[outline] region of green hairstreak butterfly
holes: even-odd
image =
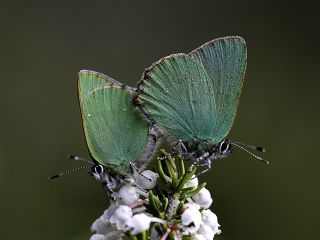
[[[84,131],[89,151],[94,160],[106,168],[109,173],[112,172],[123,174],[130,172],[130,163],[133,163],[138,170],[143,169],[148,162],[153,152],[155,144],[156,138],[153,134],[148,122],[141,118],[140,110],[132,104],[132,95],[135,89],[127,86],[103,74],[91,71],[83,70],[79,72],[78,90]]]
[[[84,131],[87,144],[90,154],[94,161],[91,172],[90,173],[97,179],[110,183],[119,176],[125,176],[130,173],[132,164],[137,171],[142,170],[149,161],[153,153],[156,140],[156,136],[152,126],[145,120],[141,116],[140,110],[132,104],[132,95],[135,89],[125,85],[103,74],[92,71],[83,70],[79,72],[78,88],[78,92]],[[80,169],[81,167],[50,177],[55,178],[71,171]],[[85,160],[78,157],[72,157],[79,160]]]
[[[134,97],[134,103],[141,108],[144,113],[152,122],[156,123],[165,134],[176,141],[180,141],[189,157],[198,161],[210,168],[212,160],[228,156],[232,153],[231,145],[235,145],[245,150],[239,143],[230,141],[225,139],[230,130],[236,115],[237,108],[246,70],[247,54],[245,41],[241,37],[231,36],[213,40],[196,49],[188,54],[174,54],[161,59],[145,70]],[[261,157],[256,157],[260,160],[264,161]]]

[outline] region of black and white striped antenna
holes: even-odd
[[[261,147],[259,147],[247,144],[242,144],[244,143],[230,141],[230,145],[231,144],[241,149],[249,154],[258,160],[268,165],[269,165],[269,161],[251,152],[247,149],[244,147],[246,147],[256,150],[260,152],[265,152],[266,150],[265,148]]]
[[[86,165],[88,166],[83,166],[75,168],[59,173],[54,175],[48,178],[51,179],[49,180],[55,179],[70,173],[75,172],[79,170],[90,168],[93,166],[91,165]]]
[[[83,169],[87,169],[90,168],[95,165],[95,163],[89,160],[78,156],[72,155],[70,155],[69,158],[75,160],[79,161],[83,161],[92,164],[90,165],[82,166],[65,171],[54,175],[48,178],[51,180],[51,179],[55,179],[68,174],[71,173],[76,172]]]

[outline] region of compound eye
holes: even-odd
[[[99,175],[101,175],[104,171],[104,169],[102,165],[96,165],[98,166],[94,166],[94,172]]]
[[[227,154],[229,152],[230,148],[230,143],[227,141],[225,140],[221,142],[220,147],[220,153],[225,154]]]

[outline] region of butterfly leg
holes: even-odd
[[[200,172],[196,174],[196,178],[197,177],[205,173],[211,169],[211,157],[209,153],[208,152],[204,152],[200,157],[196,159],[194,163],[191,165],[191,169],[195,167],[199,168],[200,167],[206,167],[206,169],[205,169]]]
[[[133,176],[137,174],[138,174],[151,182],[153,180],[149,178],[144,175],[140,172],[138,170],[134,163],[130,162],[129,164],[130,164],[131,171]]]
[[[183,151],[184,155],[186,153],[188,153],[188,151],[186,147],[182,141],[183,140],[179,140],[178,143],[178,145],[182,153]]]
[[[200,157],[196,158],[196,160],[192,163],[191,168],[192,170],[194,167],[198,167],[207,166],[206,159],[209,155],[209,153],[208,152],[204,152]],[[190,155],[191,157],[193,156],[191,155]]]
[[[185,155],[189,152],[188,151],[186,147],[182,141],[182,140],[179,139],[175,144],[174,142],[174,144],[169,152],[169,154],[173,154],[175,151],[176,149],[179,153],[180,152]]]
[[[209,162],[201,165],[199,166],[204,166],[207,168],[203,170],[201,172],[196,174],[196,177],[198,177],[203,174],[210,170],[211,168],[211,161],[207,161]]]
[[[138,194],[145,196],[143,197],[148,197],[148,192],[147,191],[143,189],[139,186],[137,184],[133,183],[133,185],[132,183],[133,187],[135,187]]]
[[[114,191],[115,187],[116,189],[117,183],[118,180],[108,175],[106,177],[106,182],[103,183],[103,187],[105,191],[106,191],[109,196],[113,195],[118,198],[121,199],[121,197]]]

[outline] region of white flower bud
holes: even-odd
[[[191,240],[206,240],[205,237],[199,234],[193,234],[191,238]]]
[[[202,224],[197,233],[200,235],[201,235],[207,240],[211,240],[213,239],[215,234],[213,230],[212,231],[211,227],[205,224]]]
[[[108,230],[109,227],[111,227],[110,223],[108,222],[110,221],[106,221],[101,217],[100,217],[94,221],[90,228],[91,231],[99,234],[106,234]]]
[[[90,240],[122,240],[123,238],[122,239],[123,234],[117,231],[116,232],[112,232],[108,234],[105,235],[101,234],[95,234],[90,237]]]
[[[152,217],[150,217],[143,213],[139,214],[135,214],[127,223],[127,226],[131,228],[131,233],[132,235],[136,235],[140,233],[149,229],[150,225],[151,222],[155,222],[164,223],[164,221],[160,219]]]
[[[159,178],[159,175],[156,173],[150,170],[146,170],[140,173],[136,173],[135,175],[136,185],[142,189],[151,189],[155,187],[157,183],[157,179]]]
[[[101,216],[105,221],[109,221],[111,216],[112,216],[118,207],[116,204],[117,203],[112,203],[108,208],[108,209],[104,211],[103,215]]]
[[[134,203],[138,200],[138,195],[135,188],[131,186],[127,185],[123,185],[117,193],[118,198],[116,202],[118,206],[119,205],[130,205]]]
[[[219,230],[220,224],[218,222],[217,216],[211,211],[207,209],[202,212],[202,218],[203,222],[207,225],[213,230],[214,234],[218,234],[222,231]]]
[[[190,187],[194,187],[197,188],[198,186],[198,179],[194,174],[191,179],[185,184],[184,188]]]
[[[105,238],[106,240],[105,235],[99,234],[95,234],[91,236],[90,239],[91,240],[105,240]]]
[[[132,228],[131,234],[134,235],[138,234],[148,229],[149,229],[151,221],[150,219],[151,218],[146,215],[142,213],[143,214],[137,214],[132,217],[128,223],[128,227]]]
[[[99,218],[95,220],[90,229],[92,230],[90,231],[97,233],[95,234],[100,234],[104,235],[108,233],[117,230],[110,224],[109,220],[111,216],[114,212],[116,210],[117,206],[114,203],[109,206],[109,207]],[[98,237],[97,235],[96,237]]]
[[[125,205],[120,205],[117,209],[113,215],[110,219],[110,223],[112,224],[116,224],[118,230],[121,230],[126,226],[128,219],[129,221],[133,214],[131,208]]]
[[[191,200],[190,198],[189,201],[189,202],[185,204],[184,204],[183,208],[186,209],[190,207],[196,208],[198,210],[201,208],[200,205],[199,205]]]
[[[213,199],[212,201],[211,195],[208,189],[204,188],[202,188],[199,192],[192,197],[193,201],[198,204],[202,207],[205,208],[209,208],[211,206]]]
[[[196,233],[199,228],[202,221],[201,216],[201,214],[198,209],[194,206],[190,204],[184,211],[181,216],[182,225],[185,227],[182,229],[188,233]]]

